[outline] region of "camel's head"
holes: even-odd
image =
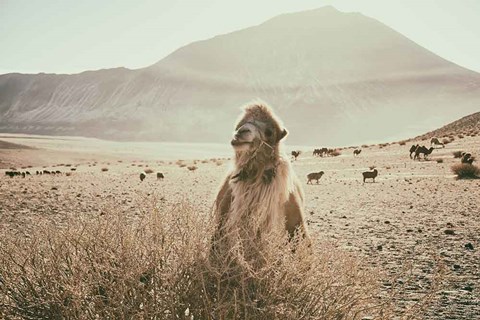
[[[263,142],[274,148],[287,134],[287,132],[283,127],[280,121],[276,117],[270,107],[264,104],[252,104],[245,107],[244,112],[241,116],[235,128],[233,139],[231,140],[231,144],[236,151],[252,151],[259,147]]]

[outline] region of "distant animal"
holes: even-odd
[[[321,156],[322,152],[321,153],[321,149],[314,149],[312,155],[315,156]]]
[[[57,174],[61,174],[61,171],[57,170],[56,171],[55,173]]]
[[[76,171],[76,168],[70,168],[71,171]]]
[[[445,145],[438,140],[438,138],[434,138],[436,137],[432,138],[430,142],[431,142],[431,145],[441,145],[444,149]]]
[[[32,174],[28,171],[26,171],[25,173],[26,175],[30,175]]]
[[[361,149],[357,149],[353,151],[354,156],[358,156],[360,154],[362,150]]]
[[[292,151],[291,154],[294,158],[295,162],[297,159],[297,158],[301,153],[302,152],[298,150],[296,151]]]
[[[157,172],[157,179],[164,179],[164,174],[160,172]]]
[[[48,170],[43,170],[43,173],[45,174],[49,174],[52,173]]]
[[[317,172],[309,173],[307,176],[307,180],[308,178],[307,184],[311,183],[312,180],[316,180],[317,185],[318,184],[320,179],[324,174],[324,171],[319,171],[321,172]]]
[[[22,178],[25,178],[26,177],[26,173],[25,172],[21,172]]]
[[[15,173],[11,171],[6,171],[5,174],[11,178],[13,178],[15,175]]]
[[[414,154],[416,150],[419,146],[417,143],[416,145],[412,145],[409,150],[410,154],[410,158],[412,158],[412,154]]]
[[[378,173],[377,169],[373,169],[373,171],[367,171],[362,173],[363,177],[363,181],[365,184],[366,179],[373,179],[373,182],[375,182],[375,178],[377,177]]]
[[[424,155],[424,159],[426,159],[428,155],[432,153],[434,149],[435,148],[431,147],[428,149],[424,146],[420,146],[416,148],[415,153],[414,160],[418,159],[419,161],[420,159],[420,155],[422,154]]]
[[[468,164],[472,164],[474,160],[474,157],[469,153],[465,153],[462,155],[461,162],[461,163]]]
[[[139,174],[141,175],[139,176],[141,181],[143,181],[146,177],[146,173],[143,172]]]

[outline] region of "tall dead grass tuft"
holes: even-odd
[[[451,168],[452,172],[457,175],[458,180],[459,179],[475,179],[480,178],[480,168],[477,166],[472,164],[466,163],[457,163],[451,166]]]
[[[368,316],[378,319],[390,319],[389,305],[379,300],[379,282],[374,273],[355,257],[331,245],[313,243],[310,247],[306,241],[286,242],[284,238],[268,239],[269,250],[259,252],[258,264],[244,263],[234,254],[235,259],[229,254],[218,254],[212,248],[213,222],[184,202],[164,209],[152,208],[133,218],[112,212],[102,216],[86,217],[71,216],[62,227],[49,221],[38,224],[33,232],[25,234],[6,231],[0,240],[0,318],[49,319],[132,319],[136,318],[161,319],[185,319],[187,314],[195,319],[361,319]]]

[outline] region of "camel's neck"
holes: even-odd
[[[275,176],[275,171],[280,159],[278,146],[273,147],[262,145],[254,151],[238,152],[236,153],[235,162],[235,171],[234,176],[237,181],[256,182],[261,179],[266,183],[270,183]]]

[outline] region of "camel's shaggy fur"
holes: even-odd
[[[217,196],[215,204],[215,216],[217,223],[216,239],[226,238],[232,246],[239,242],[243,246],[247,243],[255,244],[264,237],[274,233],[280,235],[287,230],[290,238],[294,237],[297,231],[306,237],[306,230],[303,211],[304,196],[299,182],[291,167],[289,159],[280,150],[280,141],[286,136],[287,132],[280,121],[274,114],[270,107],[262,103],[255,103],[245,107],[244,111],[236,127],[236,132],[232,141],[235,151],[235,165],[232,171],[227,176]]]

